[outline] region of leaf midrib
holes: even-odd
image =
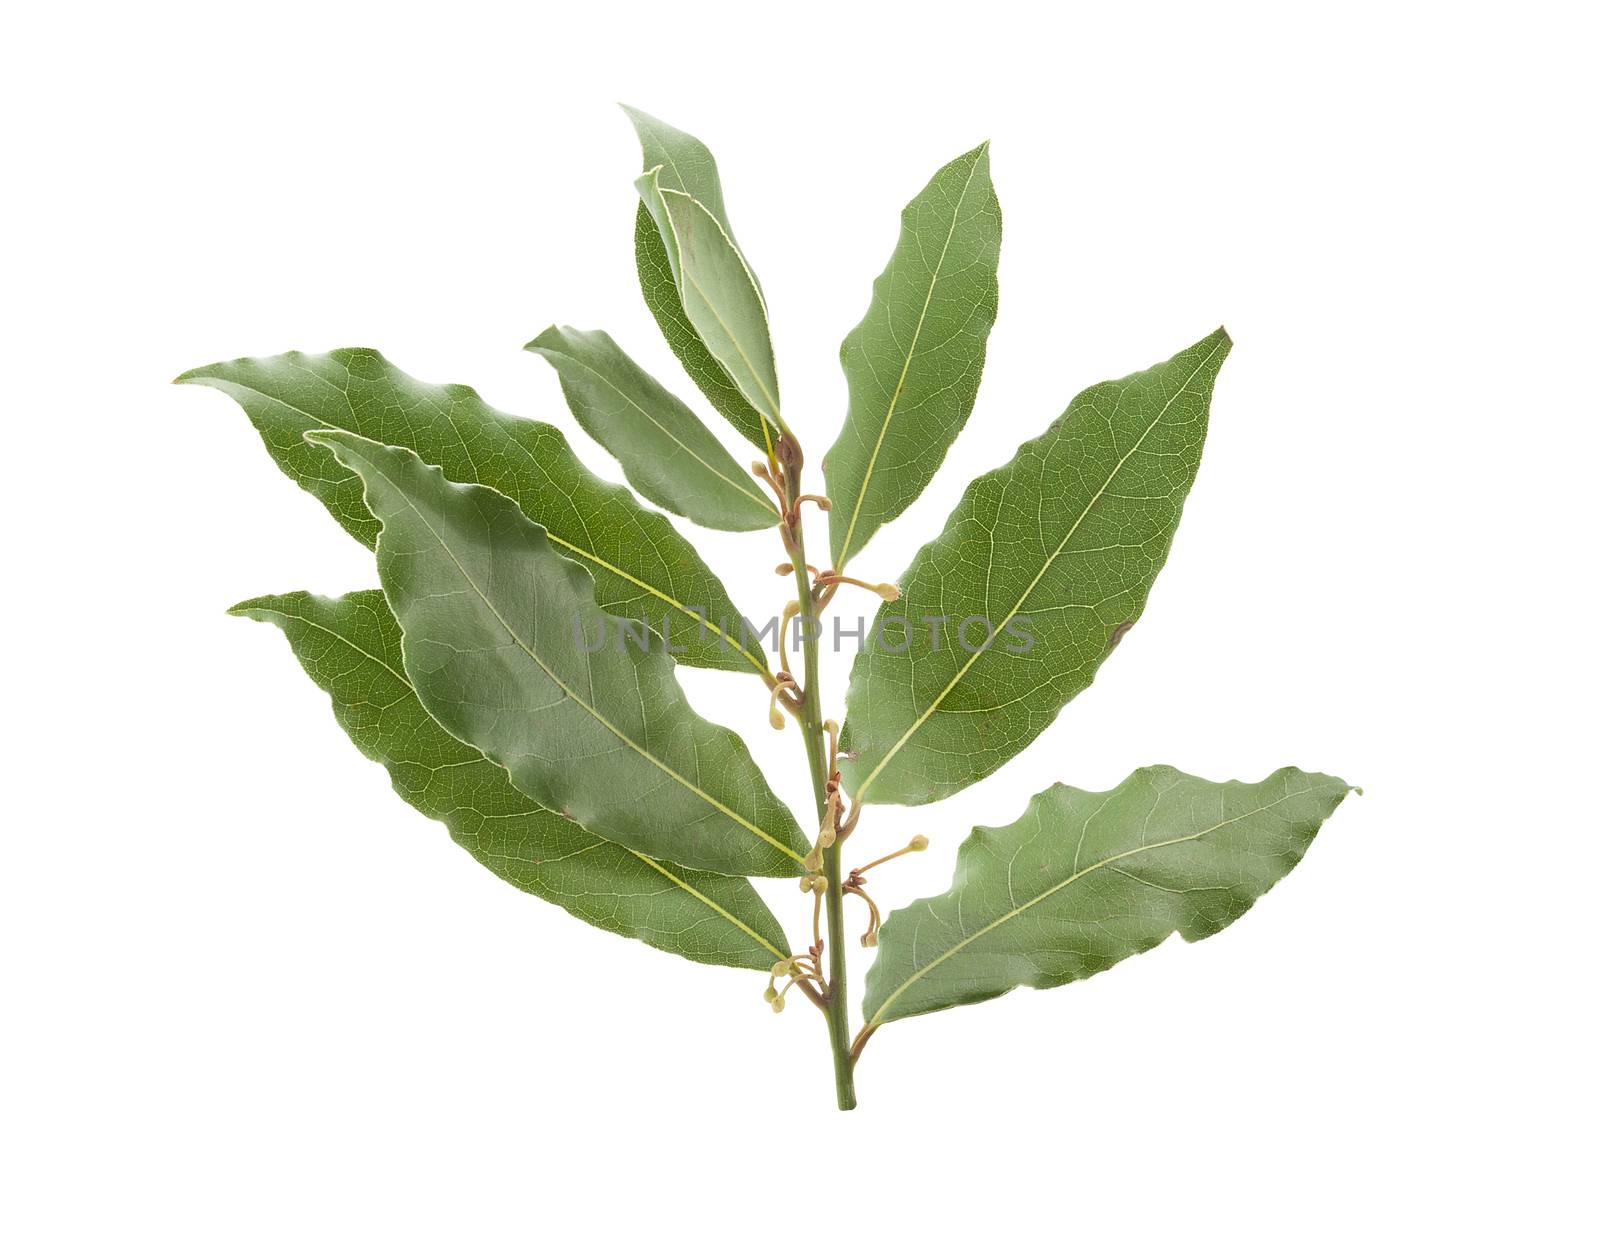
[[[929,283],[928,289],[899,378],[887,409],[860,488],[837,563],[837,571],[843,572],[850,558],[850,543],[875,470],[875,465],[904,388],[933,294],[942,275],[942,270],[949,246],[959,222],[959,216],[979,163],[979,158],[975,157],[952,214],[951,225]]]
[[[617,847],[634,857],[692,897],[714,911],[780,959],[788,956],[753,928],[647,855],[599,836],[595,836],[600,844]],[[387,662],[336,631],[306,617],[274,608],[272,614],[296,621],[336,640],[393,674],[413,697],[420,699],[408,677],[392,668]],[[557,815],[546,809],[537,806],[534,812],[520,815]],[[485,764],[495,764],[486,756],[477,751],[477,759]]]
[[[1144,432],[1116,464],[1010,611],[980,647],[970,655],[951,680],[874,767],[855,794],[863,803],[872,784],[887,765],[932,715],[1016,615],[1064,549],[1078,528],[1120,473],[1121,469],[1162,421],[1170,408],[1211,360],[1219,346],[1213,348],[1169,398]]]
[[[751,927],[686,882],[679,878],[647,855],[624,847],[626,851],[717,913],[780,959],[787,959],[789,954],[778,948]]]
[[[507,636],[579,707],[627,747],[660,771],[732,821],[797,862],[802,861],[803,857],[660,760],[631,739],[596,709],[586,702],[554,672],[504,618],[448,544],[406,492],[379,468],[368,462],[368,466],[389,485],[427,529],[483,605],[500,624]]]
[[[1282,805],[1290,800],[1312,792],[1317,787],[1308,787],[1299,791],[1287,792],[1275,801],[1221,821],[1196,833],[1142,845],[1109,856],[1053,885],[1023,904],[1017,906],[964,938],[909,977],[880,1004],[868,1025],[882,1025],[884,1012],[912,986],[977,939],[1028,911],[1081,878],[1129,857],[1202,838],[1223,828]]]

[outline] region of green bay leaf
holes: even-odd
[[[713,356],[685,312],[668,247],[649,209],[642,200],[635,221],[635,257],[641,289],[647,306],[667,342],[694,383],[718,411],[763,454],[770,454],[775,434]],[[735,238],[726,210],[714,155],[699,139],[643,112],[624,106],[641,144],[644,171],[660,167],[662,185],[689,194],[709,209],[731,240]]]
[[[639,366],[604,332],[552,326],[524,348],[544,358],[557,372],[570,409],[586,431],[619,461],[631,484],[648,500],[706,527],[727,530],[754,530],[778,524],[778,507],[685,404]]]
[[[1002,995],[1019,986],[1049,988],[1088,977],[1155,946],[1175,932],[1190,941],[1206,938],[1232,923],[1299,862],[1322,824],[1352,788],[1339,779],[1285,767],[1258,783],[1214,783],[1159,765],[1138,770],[1110,792],[1088,792],[1058,784],[1035,796],[1022,816],[1007,827],[977,827],[961,847],[951,890],[892,912],[881,927],[879,953],[866,979],[863,1009],[869,1026]]]
[[[1232,342],[1220,329],[1166,363],[1083,391],[1044,434],[1020,447],[1011,462],[972,481],[939,537],[921,551],[900,581],[901,599],[882,608],[851,672],[843,737],[843,786],[861,802],[919,804],[947,797],[993,772],[1036,739],[1069,700],[1091,683],[1098,669],[1142,612],[1152,583],[1164,563],[1201,456],[1214,380]]]
[[[424,709],[403,669],[400,630],[381,592],[369,589],[329,600],[302,592],[247,600],[231,612],[280,627],[309,677],[331,698],[335,717],[360,752],[386,767],[397,795],[426,816],[444,823],[454,841],[502,880],[560,907],[586,923],[698,962],[762,970],[791,953],[782,929],[748,880],[675,866],[592,835],[558,813],[542,808],[513,787],[504,769],[445,731]]]
[[[611,614],[642,621],[665,636],[681,662],[695,666],[762,673],[767,664],[757,636],[749,633],[720,580],[668,520],[638,503],[625,488],[603,482],[580,463],[558,428],[496,411],[467,386],[429,384],[411,378],[372,349],[341,349],[325,355],[294,353],[221,362],[187,372],[178,381],[213,386],[241,404],[280,469],[321,501],[344,528],[369,548],[375,544],[379,525],[363,503],[361,482],[326,450],[303,441],[306,430],[331,427],[413,450],[456,482],[482,484],[501,492],[547,529],[551,543],[592,572],[599,604]]]
[[[511,500],[483,486],[456,484],[408,450],[336,430],[306,434],[362,479],[367,507],[382,524],[376,555],[383,591],[402,629],[404,667],[424,707],[445,729],[506,769],[514,786],[538,803],[569,817],[590,832],[659,859],[723,874],[781,876],[797,873],[808,844],[788,809],[773,794],[737,733],[702,719],[691,709],[660,643],[643,644],[596,604],[590,572],[560,554]]]
[[[881,526],[899,516],[926,488],[973,409],[985,358],[986,342],[997,312],[997,273],[1001,236],[1001,212],[989,174],[987,142],[943,166],[902,212],[900,237],[886,269],[875,282],[867,314],[841,345],[841,360],[849,391],[848,418],[824,462],[828,495],[833,505],[829,520],[834,570],[841,571]]]
[[[747,401],[703,343],[684,312],[665,247],[650,211],[640,202],[635,225],[635,249],[637,269],[645,302],[668,344],[699,391],[731,425],[763,454],[769,454],[773,439],[770,427]]]
[[[714,358],[751,406],[778,429],[783,428],[776,369],[765,302],[758,285],[734,240],[710,209],[691,195],[664,185],[659,166],[639,178],[635,184],[661,235],[686,317]]]

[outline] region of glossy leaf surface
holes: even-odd
[[[951,890],[890,913],[881,928],[879,954],[867,977],[863,1009],[869,1023],[876,1024],[996,997],[1020,986],[1049,988],[1090,976],[1160,943],[1175,931],[1188,941],[1203,939],[1232,923],[1298,863],[1322,824],[1352,788],[1339,779],[1286,767],[1258,783],[1213,783],[1160,766],[1140,769],[1111,791],[1094,793],[1057,784],[1035,796],[1022,816],[1007,827],[978,827],[962,845]]]
[[[253,599],[232,608],[232,613],[279,626],[311,680],[330,696],[337,721],[362,753],[386,767],[397,795],[426,816],[444,823],[453,839],[483,865],[510,884],[561,907],[584,922],[702,963],[764,969],[790,953],[783,931],[748,880],[682,868],[599,838],[555,812],[542,808],[514,788],[503,769],[449,734],[424,710],[403,668],[400,631],[381,592],[370,589],[331,599],[299,593]]]
[[[411,452],[344,432],[308,433],[364,481],[367,506],[382,523],[376,554],[382,587],[402,631],[404,668],[425,708],[444,728],[506,769],[514,786],[538,803],[571,818],[588,831],[659,859],[726,874],[780,876],[796,872],[808,845],[787,808],[774,796],[739,736],[694,714],[659,643],[635,638],[596,605],[589,571],[561,555],[509,499],[480,486],[455,485]]]
[[[1231,342],[1221,329],[1164,364],[1084,391],[1043,435],[1023,445],[1010,462],[971,483],[939,538],[922,550],[900,582],[902,599],[883,608],[852,670],[843,735],[845,789],[857,800],[911,805],[944,798],[990,774],[1034,740],[1072,697],[1084,689],[1143,609],[1149,590],[1166,557],[1201,456],[1213,383]]]

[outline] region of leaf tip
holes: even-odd
[[[549,340],[560,336],[560,329],[553,323],[523,346],[524,350],[538,354],[542,354],[549,346]]]
[[[338,463],[360,474],[351,459],[361,460],[363,447],[373,450],[384,448],[382,444],[346,431],[334,428],[308,429],[302,435],[303,440],[309,445],[327,450]]]
[[[991,140],[986,138],[975,146],[953,159],[949,165],[954,165],[968,161],[975,167],[986,161],[989,155]]]
[[[625,115],[643,151],[648,152],[646,137],[646,130],[652,122],[659,122],[644,111],[625,102],[617,101],[617,106]]]
[[[275,606],[280,600],[272,596],[259,596],[241,601],[226,609],[225,615],[247,619],[260,623],[280,623],[275,614],[279,609]]]
[[[318,428],[304,430],[302,437],[306,443],[317,446],[332,449],[339,445],[338,438],[347,435],[336,429]]]

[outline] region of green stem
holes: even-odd
[[[847,978],[840,845],[837,841],[823,852],[823,873],[827,880],[825,903],[827,923],[826,957],[828,964],[828,988],[825,1011],[835,1076],[837,1102],[840,1111],[856,1108],[850,1041],[846,983]],[[814,789],[819,826],[825,814],[827,773],[824,730],[822,723],[819,678],[820,625],[816,622],[815,603],[807,570],[799,519],[796,513],[791,552],[799,595],[799,616],[804,636],[801,723]],[[791,475],[791,492],[798,494],[797,468]]]
[[[845,938],[839,844],[835,843],[824,852],[824,872],[828,880],[825,902],[828,925],[829,987],[827,1012],[830,1047],[833,1058],[838,1106],[841,1111],[855,1108],[856,1100],[853,1076],[854,1063],[851,1053],[848,1009],[845,1002],[846,981]]]

